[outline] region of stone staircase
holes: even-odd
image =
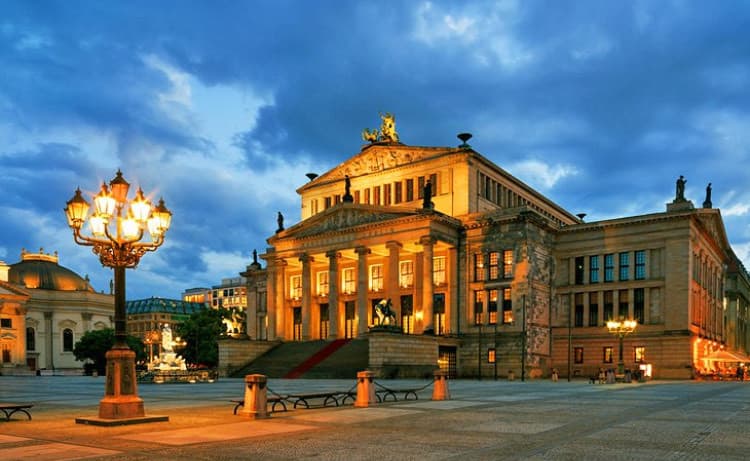
[[[356,373],[366,369],[368,364],[368,340],[357,339],[340,344],[338,348],[331,347],[332,341],[286,342],[271,350],[246,366],[232,373],[232,377],[243,377],[248,374],[262,374],[272,378],[284,378],[294,371],[294,375],[289,377],[306,378],[329,379],[342,378],[356,378]],[[331,354],[326,357],[320,357],[321,351],[328,348]],[[312,359],[313,365],[310,360],[317,355],[317,359]],[[300,366],[307,362],[306,366]]]

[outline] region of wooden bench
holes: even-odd
[[[375,392],[379,402],[387,402],[389,396],[392,397],[393,401],[398,401],[398,394],[403,394],[403,400],[411,400],[409,396],[413,396],[413,400],[418,400],[417,390],[418,391],[422,389],[382,389]]]
[[[4,414],[6,418],[6,421],[10,421],[12,415],[18,412],[26,413],[28,420],[32,419],[28,409],[32,408],[34,404],[24,404],[4,403],[0,403],[0,409]]]
[[[271,405],[271,412],[283,411],[287,411],[287,407],[285,401],[286,397],[282,396],[276,396],[274,397],[267,398],[267,403]],[[230,400],[230,402],[235,404],[233,411],[233,414],[236,415],[240,407],[243,407],[245,402],[243,398],[242,400]],[[283,409],[277,410],[277,404]]]
[[[339,396],[346,397],[346,393],[337,391],[335,392],[305,393],[306,394],[291,394],[287,396],[289,399],[295,401],[293,405],[295,409],[300,405],[302,405],[306,408],[310,408],[310,404],[309,400],[318,399],[323,399],[322,407],[327,407],[331,403],[335,406],[339,406]]]

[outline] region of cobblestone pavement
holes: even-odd
[[[139,394],[144,399],[147,415],[168,415],[170,421],[129,426],[101,427],[74,424],[75,417],[95,416],[104,390],[103,377],[0,377],[0,402],[33,402],[32,421],[17,413],[10,422],[0,421],[0,460],[33,459],[38,461],[88,459],[129,460],[224,460],[247,459],[275,460],[308,459],[331,460],[497,460],[512,459],[693,460],[744,460],[750,458],[750,382],[721,382],[658,381],[634,384],[592,385],[585,381],[449,381],[451,400],[432,402],[430,385],[419,392],[419,400],[390,402],[365,408],[348,406],[296,410],[273,414],[270,419],[253,421],[233,415],[230,400],[243,397],[243,380],[226,378],[211,384],[140,385]],[[270,380],[269,389],[279,393],[349,390],[356,380]],[[425,381],[377,381],[391,389],[417,388],[429,384]]]

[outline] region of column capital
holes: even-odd
[[[386,242],[385,246],[389,249],[399,249],[403,247],[403,244],[400,242],[391,240],[391,241]]]
[[[434,237],[429,235],[425,236],[422,236],[419,240],[419,244],[423,246],[429,246],[434,245],[437,241],[438,240]]]
[[[307,263],[314,262],[314,258],[307,253],[301,253],[298,258],[300,262]]]
[[[354,251],[361,257],[362,256],[364,256],[370,254],[371,252],[370,248],[363,246],[357,246]]]
[[[330,259],[340,259],[341,257],[341,253],[338,251],[334,250],[330,250],[325,253],[326,254],[324,255]]]

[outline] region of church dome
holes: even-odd
[[[40,253],[30,253],[22,250],[22,261],[11,265],[8,276],[8,282],[28,288],[63,291],[93,291],[88,281],[69,269],[59,265],[57,253],[53,255],[46,254],[40,249]]]

